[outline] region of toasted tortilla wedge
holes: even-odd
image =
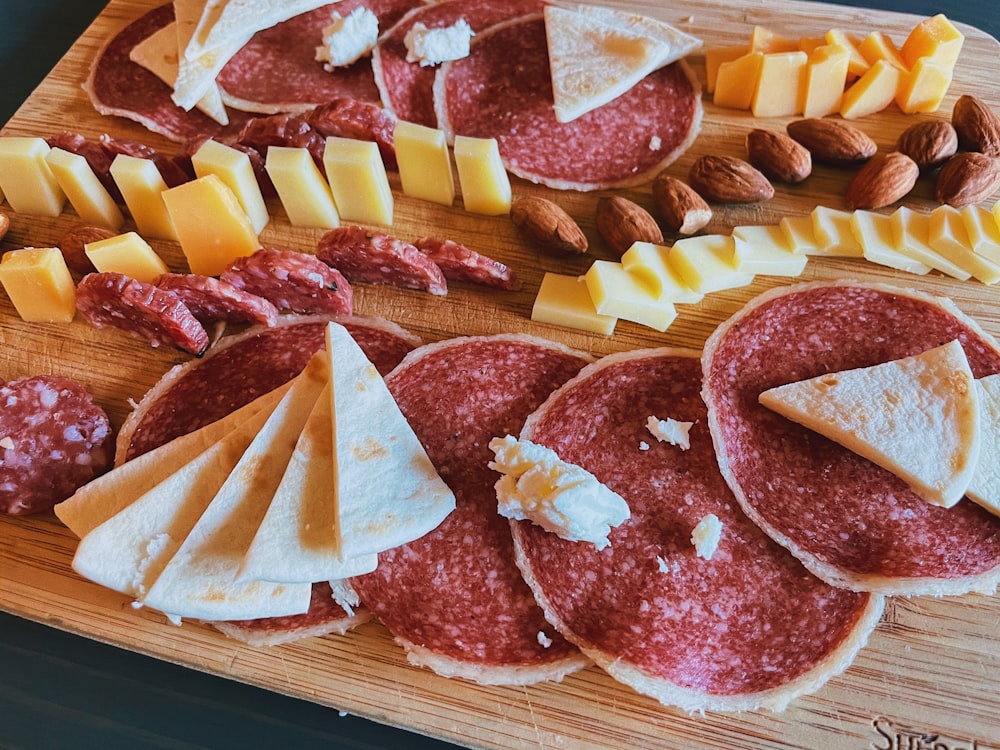
[[[995,514],[1000,515],[1000,373],[975,380],[980,404],[980,425],[981,439],[979,455],[974,474],[966,493],[970,499]]]

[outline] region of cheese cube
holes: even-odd
[[[995,263],[1000,264],[1000,227],[993,211],[976,205],[969,205],[960,210],[969,239],[970,245],[974,252]]]
[[[839,112],[847,79],[850,52],[842,46],[823,44],[812,51],[805,69],[800,110],[804,117],[811,118],[820,117]]]
[[[260,243],[251,223],[232,191],[215,175],[208,175],[164,191],[162,196],[191,272],[211,276],[220,275],[236,258],[250,255],[260,248]]]
[[[376,143],[338,137],[327,137],[323,160],[334,202],[342,220],[390,226],[393,220],[394,201],[384,165]]]
[[[23,248],[5,253],[0,260],[0,281],[21,318],[28,322],[71,322],[75,314],[75,286],[61,251],[57,248]]]
[[[400,121],[395,124],[394,139],[399,174],[403,191],[408,196],[449,206],[454,202],[455,190],[446,138],[443,131],[404,121]]]
[[[969,272],[974,277],[985,284],[993,284],[1000,281],[1000,266],[973,252],[961,213],[958,209],[945,205],[934,209],[929,216],[928,231],[928,243],[932,248]]]
[[[801,104],[801,94],[808,58],[805,52],[798,50],[792,52],[770,53],[763,56],[758,79],[751,103],[751,110],[755,117],[771,117],[790,116],[799,113]]]
[[[851,216],[851,223],[855,236],[862,247],[864,256],[868,261],[896,269],[923,275],[931,270],[929,266],[907,254],[899,252],[896,248],[891,217],[875,212],[858,210]]]
[[[706,81],[706,92],[710,94],[714,93],[720,65],[726,62],[730,62],[745,55],[749,52],[749,47],[745,45],[736,45],[723,47],[710,48],[705,50]]]
[[[796,277],[802,274],[809,258],[805,255],[796,253],[788,237],[778,225],[758,225],[756,226],[743,226],[734,228],[732,234],[735,246],[735,255],[741,269],[746,273],[779,276]]]
[[[800,37],[797,44],[797,48],[802,51],[811,56],[814,51],[819,47],[828,45],[827,41],[825,37]]]
[[[755,93],[764,57],[762,53],[749,53],[731,61],[720,63],[718,70],[713,101],[717,106],[738,109],[749,109]]]
[[[779,223],[779,227],[786,237],[789,244],[797,254],[810,255],[818,254],[820,246],[815,234],[813,219],[809,214],[805,216],[785,216]]]
[[[606,335],[612,335],[617,322],[615,317],[597,313],[586,284],[582,277],[557,274],[548,272],[544,275],[534,302],[531,315],[533,321],[560,325]]]
[[[763,26],[755,25],[750,35],[749,46],[750,52],[759,52],[764,54],[790,52],[799,50],[798,41],[781,35]]]
[[[963,280],[970,278],[971,273],[936,251],[929,243],[929,215],[916,212],[906,207],[900,207],[890,217],[893,234],[893,245],[895,250],[956,279]]]
[[[952,66],[956,63],[963,45],[964,37],[942,13],[919,22],[911,31],[901,48],[901,56],[908,68],[912,69],[920,58],[929,58],[933,61],[946,66]]]
[[[888,35],[880,31],[873,31],[858,45],[858,49],[869,65],[873,65],[879,60],[883,60],[904,71],[909,69],[903,60],[898,48]]]
[[[844,92],[840,113],[844,119],[857,119],[883,110],[895,99],[905,73],[885,60],[878,60],[856,81]]]
[[[340,226],[339,215],[329,186],[313,160],[309,151],[304,148],[270,146],[267,152],[265,168],[273,184],[290,222],[295,226],[330,229]]]
[[[89,223],[117,230],[124,222],[124,218],[116,203],[90,166],[85,157],[59,148],[52,148],[46,156],[46,161],[60,186],[80,218]]]
[[[870,65],[861,52],[859,48],[860,41],[853,35],[838,29],[831,29],[824,35],[828,44],[840,46],[848,50],[849,54],[849,61],[848,78],[852,79],[860,77],[869,69]]]
[[[117,272],[146,283],[152,282],[157,276],[169,272],[169,268],[146,241],[133,231],[116,236],[85,244],[84,251],[98,272]]]
[[[735,253],[735,242],[731,236],[723,235],[701,235],[677,240],[671,248],[667,257],[668,263],[680,276],[688,286],[697,292],[704,294],[745,286],[752,282],[753,274],[742,271]]]
[[[501,158],[497,140],[493,138],[478,138],[456,135],[454,141],[454,154],[462,195],[463,205],[467,211],[490,216],[509,214],[512,200],[512,192],[509,178]]]
[[[215,174],[231,189],[249,218],[255,231],[259,234],[269,221],[268,211],[248,154],[244,152],[213,140],[206,140],[191,157],[193,167],[197,177]]]
[[[585,275],[584,279],[597,313],[635,322],[662,332],[666,330],[677,316],[676,308],[669,300],[657,298],[646,284],[626,271],[620,263],[602,260],[596,260]]]
[[[920,58],[909,73],[903,75],[896,97],[896,103],[904,113],[927,113],[937,111],[951,84],[953,76],[953,66],[941,64],[930,58]]]
[[[0,137],[0,188],[14,212],[54,217],[61,215],[66,196],[46,161],[50,148],[44,139],[35,137]]]
[[[690,288],[675,269],[670,266],[668,259],[670,248],[648,242],[636,242],[622,255],[621,262],[624,270],[647,286],[654,297],[675,303],[693,304],[701,301],[704,295]]]
[[[811,214],[817,248],[808,254],[836,257],[863,257],[863,248],[856,238],[851,224],[852,212],[817,206]]]
[[[162,196],[167,187],[158,169],[152,160],[120,154],[115,157],[110,168],[110,172],[140,233],[147,237],[170,240],[177,240],[177,235]]]

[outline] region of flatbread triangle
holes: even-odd
[[[995,514],[1000,515],[1000,374],[995,374],[976,380],[976,386],[980,404],[980,424],[981,440],[979,456],[974,475],[967,490],[967,496],[975,502]]]

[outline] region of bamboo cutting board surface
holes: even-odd
[[[0,609],[125,648],[471,747],[500,748],[647,748],[651,747],[762,748],[1000,748],[1000,599],[977,595],[940,599],[892,599],[876,632],[851,668],[813,695],[798,699],[783,713],[710,714],[689,716],[637,694],[592,667],[557,684],[511,688],[483,687],[413,668],[382,627],[374,622],[342,637],[328,636],[270,649],[246,647],[196,623],[173,627],[159,613],[134,609],[126,598],[79,578],[70,568],[76,538],[50,514],[28,519],[0,517]],[[622,321],[610,338],[530,322],[530,308],[543,272],[584,273],[594,258],[612,258],[594,231],[593,213],[599,194],[559,193],[514,180],[515,196],[534,194],[554,199],[576,218],[592,241],[589,256],[572,259],[539,254],[521,241],[507,219],[482,217],[404,198],[392,174],[397,202],[393,234],[405,239],[430,234],[454,239],[513,265],[525,283],[519,293],[486,292],[455,284],[446,298],[358,284],[355,299],[357,313],[387,317],[430,341],[457,335],[516,331],[537,334],[599,355],[646,346],[700,346],[714,327],[757,293],[787,280],[759,278],[749,287],[708,296],[700,306],[688,306],[664,335]],[[69,326],[23,324],[5,298],[0,301],[0,338],[5,354],[4,378],[43,373],[64,374],[85,382],[118,427],[131,407],[182,354],[155,350],[118,332],[98,331],[79,321]],[[692,0],[676,11],[643,1],[607,0],[609,4],[660,17],[704,39],[706,47],[744,42],[756,23],[795,38],[841,27],[859,34],[882,29],[900,43],[919,16],[779,0]],[[69,126],[92,138],[106,132],[175,151],[177,147],[126,120],[100,117],[80,89],[90,62],[106,38],[153,4],[136,0],[114,0],[3,129],[5,135],[48,135]],[[949,296],[992,333],[1000,334],[996,288],[937,276],[913,276],[854,260],[812,260],[801,280],[852,278],[887,281]],[[775,223],[784,215],[805,214],[819,204],[841,208],[849,172],[818,166],[810,180],[796,187],[778,186],[775,199],[763,205],[721,208],[706,232],[726,232],[740,224]],[[952,87],[938,117],[948,117],[956,96],[973,92],[997,107],[995,78],[1000,45],[985,33],[963,26],[967,38]],[[785,120],[755,121],[749,113],[716,109],[707,101],[703,131],[693,148],[669,170],[682,178],[694,157],[706,153],[742,154],[744,134],[752,127],[784,128]],[[69,211],[56,220],[14,215],[2,249],[53,244],[77,219]],[[263,244],[310,251],[322,232],[289,227],[278,204],[272,204],[272,222],[262,235]],[[915,118],[892,110],[857,122],[886,149]],[[922,182],[906,204],[929,211],[932,185]],[[175,270],[184,270],[177,246],[153,243]],[[649,186],[619,192],[650,208]],[[703,81],[703,57],[698,53],[689,60]]]

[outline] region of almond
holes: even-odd
[[[749,162],[769,178],[781,182],[794,184],[805,180],[812,172],[812,160],[810,152],[802,145],[784,133],[761,129],[753,129],[747,134],[745,142]]]
[[[935,191],[938,202],[958,208],[988,200],[1000,185],[1000,162],[980,152],[960,152],[947,161],[942,167],[937,178]]]
[[[913,159],[921,171],[929,171],[943,163],[958,151],[958,136],[956,130],[950,123],[943,120],[926,120],[910,126],[900,135],[895,149]]]
[[[546,199],[530,196],[517,199],[512,205],[510,215],[515,226],[526,239],[543,248],[556,251],[577,254],[585,253],[588,248],[588,240],[579,226],[566,211],[556,204]]]
[[[85,245],[115,236],[116,232],[101,226],[81,224],[71,228],[61,237],[57,243],[70,270],[78,274],[84,275],[96,270],[85,252]]]
[[[661,219],[671,231],[683,235],[690,235],[705,227],[712,218],[712,209],[708,204],[696,191],[683,181],[661,171],[652,183],[652,193],[654,202]]]
[[[2,240],[7,233],[10,227],[10,220],[6,213],[0,213],[0,240]]]
[[[728,156],[707,155],[699,158],[692,164],[687,180],[693,189],[707,200],[722,203],[750,203],[768,200],[774,196],[773,186],[761,172],[744,160]]]
[[[971,95],[962,95],[955,103],[952,116],[952,123],[958,134],[959,143],[964,150],[980,152],[992,157],[1000,157],[1000,117],[982,101]]]
[[[920,173],[917,163],[905,153],[895,152],[878,154],[871,159],[857,172],[848,185],[846,199],[850,209],[872,209],[884,207],[898,201],[911,191],[916,183]]]
[[[869,160],[877,151],[877,145],[873,139],[857,128],[842,121],[828,118],[808,118],[788,123],[786,127],[787,133],[811,152],[813,159],[833,165],[843,165],[860,163]]]
[[[663,237],[660,229],[653,217],[642,207],[629,199],[619,196],[601,197],[597,204],[595,219],[596,229],[611,251],[620,257],[636,242],[663,243]]]

